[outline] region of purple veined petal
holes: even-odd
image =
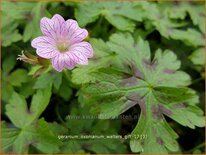
[[[74,44],[70,47],[71,52],[72,51],[78,51],[84,55],[88,58],[94,57],[93,56],[93,49],[91,45],[92,44],[90,44],[87,42],[82,42]]]
[[[76,21],[72,19],[68,19],[65,23],[65,25],[67,30],[68,36],[71,36],[79,27],[77,21]]]
[[[33,39],[31,43],[32,47],[37,48],[55,48],[55,44],[56,44],[54,40],[53,39],[46,36],[41,36],[39,37],[38,37],[34,39]]]
[[[73,60],[70,56],[70,55],[66,53],[64,54],[66,59],[65,58],[65,63],[66,69],[67,67],[70,71],[72,69],[76,66],[77,62],[76,64],[74,60],[73,62]]]
[[[55,40],[57,36],[56,35],[54,23],[51,19],[44,17],[43,17],[40,22],[40,27],[42,32],[45,36],[53,38]]]
[[[60,72],[64,69],[65,65],[64,64],[64,60],[62,58],[64,57],[61,57],[61,54],[57,56],[52,59],[52,64],[53,68],[59,72]]]
[[[56,14],[52,17],[51,21],[52,21],[54,25],[54,29],[57,37],[60,36],[65,36],[66,34],[65,35],[66,31],[65,26],[65,21],[63,17],[58,14]]]
[[[68,54],[70,57],[74,62],[79,64],[86,65],[88,64],[88,58],[83,54],[79,51],[75,50],[77,51],[73,50],[75,51],[69,51]]]
[[[88,36],[88,31],[85,29],[83,29],[79,27],[77,22],[74,20],[70,19],[65,22],[65,26],[67,30],[68,35],[67,35],[70,40],[70,43],[73,44],[79,42],[80,42]]]
[[[88,31],[86,29],[82,29],[80,28],[74,32],[70,37],[69,35],[70,43],[73,44],[78,43],[85,39],[88,35]]]
[[[52,59],[52,64],[53,68],[59,72],[60,72],[65,68],[69,69],[70,70],[74,68],[76,64],[70,57],[68,54],[64,53],[65,54],[60,54]]]
[[[37,48],[36,52],[38,56],[43,57],[41,58],[50,59],[55,57],[60,54],[59,53],[56,49],[50,48]]]

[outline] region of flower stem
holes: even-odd
[[[202,80],[203,79],[205,78],[201,77],[199,78],[198,78],[193,81],[192,81],[191,85],[192,85]]]
[[[201,148],[205,146],[205,143],[204,142],[191,149],[185,152],[183,152],[187,154],[188,153],[189,154],[196,150],[197,149]]]
[[[57,106],[56,104],[55,111],[57,116],[59,120],[62,124],[63,126],[67,128],[67,125],[62,118],[59,112],[58,104]]]

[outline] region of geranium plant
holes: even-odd
[[[204,48],[205,22],[204,1],[193,2],[161,1],[125,1],[117,2],[113,1],[89,2],[37,2],[3,1],[1,10],[2,14],[2,99],[1,111],[2,117],[1,127],[2,153],[7,154],[56,154],[86,154],[90,153],[119,154],[128,154],[132,153],[149,154],[204,154],[204,128],[205,124],[204,107],[204,87],[205,71]]]

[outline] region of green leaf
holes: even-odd
[[[32,117],[29,119],[34,119],[29,121],[33,121],[39,117],[40,115],[45,109],[49,103],[51,95],[51,86],[48,87],[42,90],[38,90],[36,94],[33,95],[30,108],[29,111],[30,112]]]
[[[6,105],[6,113],[9,118],[14,124],[16,126],[20,128],[21,127],[25,125],[27,121],[28,117],[24,117],[29,115],[28,113],[28,109],[26,101],[23,97],[24,96],[21,96],[14,92],[9,101],[9,104]],[[20,114],[16,115],[16,111],[20,112],[18,113]]]
[[[18,69],[16,70],[9,75],[8,79],[12,86],[21,87],[22,85],[22,83],[26,83],[29,79],[28,74],[27,76],[27,71],[24,69]]]
[[[39,121],[32,125],[28,126],[27,127],[23,129],[15,128],[11,128],[4,126],[3,125],[2,132],[2,141],[4,153],[11,153],[26,154],[28,153],[29,145],[32,145],[38,149],[45,153],[56,153],[59,151],[58,146],[58,144],[61,144],[59,140],[57,140],[56,136],[51,132],[47,123],[42,119],[39,120]]]
[[[117,153],[121,154],[124,153],[125,155],[126,151],[126,147],[123,145],[122,144],[119,140],[113,139],[109,140],[105,139],[98,140],[98,139],[96,140],[88,140],[88,142],[90,145],[90,151],[91,149],[93,153],[94,152],[98,154],[101,153],[108,154],[113,153]]]
[[[13,89],[12,85],[5,81],[2,81],[2,90],[5,90],[3,91],[2,92],[2,100],[6,102],[8,102],[12,95],[14,91],[14,87]]]
[[[188,11],[187,9],[188,13],[189,13],[194,25],[197,25],[203,34],[205,33],[205,9],[204,5],[190,5],[192,6],[188,7]]]
[[[9,118],[14,124],[17,127],[21,128],[29,125],[36,119],[37,119],[44,110],[48,104],[50,99],[51,93],[51,88],[49,87],[43,90],[38,90],[36,94],[33,97],[31,103],[30,109],[29,110],[25,99],[25,98],[14,92],[9,101],[9,104],[6,105],[6,113]],[[16,115],[16,113],[17,112],[20,114]]]
[[[58,91],[62,83],[62,75],[64,74],[60,73],[56,73],[58,74],[55,74],[53,78],[54,78],[53,81],[54,86]]]
[[[189,56],[189,58],[195,65],[199,65],[204,66],[205,64],[205,49],[204,48],[200,48],[196,50]]]
[[[19,24],[18,20],[21,20],[26,18],[26,14],[30,12],[31,8],[33,7],[33,3],[23,2],[19,2],[15,3],[7,1],[4,1],[2,4],[2,12],[3,16],[2,21],[3,25],[2,26],[2,39],[3,37],[2,44],[4,46],[8,46],[14,42],[16,42],[22,39],[22,37],[20,33],[18,32],[17,28]]]
[[[7,18],[8,21],[8,18],[12,20],[23,19],[25,19],[26,13],[29,13],[33,7],[35,3],[27,2],[15,2],[17,3],[9,1],[4,1],[2,4],[2,12],[6,14]],[[5,19],[6,21],[6,16]]]
[[[16,59],[12,56],[5,58],[3,62],[2,67],[3,71],[7,74],[13,69],[16,63]]]
[[[9,78],[9,74],[14,67],[16,63],[16,61],[13,56],[9,56],[11,57],[6,57],[3,62],[2,67],[2,90],[5,90],[3,91],[2,92],[2,99],[4,102],[8,102],[8,101],[13,93],[14,91],[14,89],[10,82],[8,76]]]
[[[136,127],[133,131],[132,133],[132,137],[130,143],[131,150],[134,152],[141,152],[145,154],[155,153],[162,154],[168,154],[167,149],[171,151],[177,151],[178,149],[178,144],[176,140],[174,139],[178,138],[178,136],[173,130],[166,122],[164,118],[158,121],[156,121],[149,119],[145,115],[141,113],[138,123]],[[144,138],[140,138],[141,135],[145,135],[145,137]]]
[[[3,127],[2,130],[2,141],[3,147],[4,153],[13,152],[18,153],[16,152],[21,153],[27,153],[28,151],[28,145],[23,145],[29,140],[31,140],[31,135],[27,133],[24,133],[22,134],[20,129],[16,128],[11,128]]]
[[[18,91],[20,95],[22,95],[26,98],[27,98],[33,94],[34,94],[35,90],[36,89],[33,89],[34,82],[33,79],[29,79],[31,80],[26,83],[21,86],[23,87],[19,87]]]
[[[202,154],[203,152],[199,149],[195,149],[193,152],[193,154]]]
[[[35,89],[42,89],[48,87],[51,83],[52,85],[53,78],[50,73],[44,73],[46,74],[41,74],[43,75],[39,76],[35,83],[34,88]]]
[[[27,18],[28,22],[25,27],[23,35],[23,41],[25,42],[32,38],[34,38],[41,35],[41,32],[39,26],[40,21],[42,17],[46,15],[46,16],[50,16],[50,15],[47,11],[46,9],[47,3],[46,3],[39,2],[34,4],[32,10],[31,9],[30,13]],[[31,31],[32,30],[34,31]]]
[[[95,79],[97,78],[93,77],[92,72],[96,70],[97,70],[103,66],[107,65],[111,59],[111,57],[115,57],[114,52],[112,52],[109,48],[107,44],[100,39],[91,39],[90,42],[95,52],[94,51],[94,55],[92,59],[90,59],[94,61],[89,61],[89,65],[85,66],[83,66],[76,68],[73,70],[72,71],[72,82],[78,84],[82,84],[90,82],[95,81]]]
[[[187,10],[186,3],[184,2],[178,1],[180,2],[173,2],[167,1],[169,2],[159,1],[159,5],[158,3],[160,9],[165,11],[168,15],[169,18],[174,19],[185,19],[185,18],[187,14]]]
[[[3,35],[2,33],[3,38],[2,45],[4,46],[8,46],[12,44],[14,42],[16,42],[22,39],[25,42],[32,38],[39,36],[41,33],[39,26],[40,19],[44,16],[50,16],[50,15],[46,10],[47,3],[37,2],[39,3],[29,2],[15,2],[5,1],[2,3],[2,7],[3,21],[3,25],[2,29]],[[23,36],[18,32],[17,28],[20,24],[24,24],[24,29]]]
[[[182,21],[174,20],[170,19],[172,13],[176,11],[177,10],[173,7],[173,3],[171,7],[171,3],[168,7],[164,7],[167,6],[166,2],[162,2],[163,5],[158,5],[154,3],[144,2],[145,3],[141,3],[143,11],[145,18],[149,20],[155,27],[160,33],[163,36],[167,38],[171,38],[176,40],[180,40],[184,42],[186,44],[190,46],[190,45],[195,47],[204,45],[204,38],[203,34],[198,31],[194,28],[193,28],[184,27],[189,24],[184,21]],[[180,16],[178,14],[178,17],[184,18],[186,13],[186,9],[187,11],[192,12],[188,4],[185,1],[183,4],[183,2],[178,5],[179,9],[180,12],[180,10],[185,13]],[[196,14],[195,16],[193,12],[189,15],[193,14],[195,19],[195,22],[193,20],[193,23],[197,23],[197,21],[201,20],[202,21],[198,16],[198,19]],[[205,25],[201,24],[201,27]],[[198,6],[197,8],[195,10],[198,10]],[[184,28],[185,29],[187,30],[185,32]],[[204,6],[199,6],[202,7]],[[194,10],[193,8],[191,9]],[[169,10],[168,9],[169,6]]]
[[[82,103],[92,106],[92,112],[99,114],[100,117],[105,118],[115,117],[124,112],[135,105],[139,105],[141,109],[141,115],[139,120],[137,126],[132,133],[132,137],[130,145],[133,152],[152,153],[158,153],[165,154],[169,150],[174,152],[178,150],[177,135],[168,124],[164,116],[165,115],[173,119],[184,126],[192,128],[196,126],[200,127],[204,127],[204,117],[202,116],[203,112],[196,105],[198,102],[198,98],[194,91],[193,91],[185,86],[190,85],[190,77],[184,72],[178,70],[180,67],[180,62],[174,53],[168,50],[163,52],[159,49],[154,53],[154,58],[152,58],[150,48],[148,43],[140,38],[136,42],[130,34],[119,34],[113,34],[107,44],[109,48],[115,55],[114,57],[110,57],[110,66],[112,63],[112,67],[93,68],[94,70],[90,72],[92,77],[87,84],[83,86],[80,94],[83,98]],[[141,139],[135,138],[135,135],[147,135],[148,138]],[[119,60],[123,63],[121,64],[117,61]]]
[[[196,69],[199,73],[200,71],[201,76],[204,77],[205,77],[205,70],[204,72],[205,64],[205,48],[199,48],[195,50],[189,57],[189,58],[192,62],[194,65],[193,64],[194,69]]]
[[[43,152],[48,153],[53,153],[58,152],[58,145],[57,145],[59,142],[50,130],[48,124],[42,119],[38,120],[40,114],[44,111],[48,104],[50,99],[51,93],[51,86],[47,88],[42,90],[38,90],[36,94],[34,95],[32,99],[30,108],[27,107],[27,104],[25,98],[16,93],[13,93],[13,94],[9,102],[11,102],[10,103],[6,105],[6,113],[9,118],[11,121],[15,126],[15,128],[4,127],[2,132],[3,142],[2,140],[3,146],[3,148],[4,152],[21,153],[28,153],[29,144],[30,145],[32,145]],[[18,111],[18,116],[17,114]]]
[[[68,101],[72,96],[72,91],[71,87],[65,84],[62,84],[59,89],[57,93],[60,95],[58,96],[60,96],[66,101]]]
[[[57,138],[55,134],[54,134],[50,128],[49,124],[43,119],[39,119],[41,120],[38,120],[38,125],[36,138],[37,143],[33,145],[35,146],[35,147],[45,153],[58,153],[59,151],[59,146],[63,145],[62,144]]]
[[[2,45],[5,46],[5,47],[10,45],[14,42],[16,42],[22,39],[22,37],[20,33],[19,33],[17,29],[16,31],[17,25],[18,27],[17,23],[13,22],[12,21],[9,26],[5,27],[2,28],[2,39],[3,37],[2,41]]]
[[[69,128],[70,134],[68,135],[105,135],[103,136],[112,135],[117,135],[117,131],[118,131],[120,127],[120,123],[119,120],[106,120],[92,119],[93,115],[89,112],[89,106],[83,106],[76,104],[75,104],[72,109],[69,116],[66,117],[66,123],[68,130]],[[80,149],[86,145],[87,147],[87,152],[89,149],[89,151],[97,153],[126,153],[126,148],[123,144],[119,139],[112,139],[106,138],[108,139],[87,139],[86,141],[82,139],[71,139],[64,143],[63,150],[63,152],[68,153],[74,153],[80,151]],[[110,128],[112,123],[115,126],[112,128]],[[73,116],[80,117],[77,119],[71,117],[75,117]],[[74,131],[73,129],[74,125],[76,127]]]
[[[60,88],[62,81],[62,73],[51,72],[47,72],[45,73],[44,73],[38,77],[34,85],[34,89],[42,89],[46,88],[50,85],[53,84],[56,89],[58,90]]]
[[[133,31],[135,27],[135,25],[134,21],[141,21],[142,17],[141,10],[135,8],[138,7],[136,3],[130,2],[123,2],[125,3],[119,2],[103,2],[99,3],[91,2],[84,2],[78,4],[78,8],[75,11],[75,16],[81,26],[84,26],[97,20],[100,16],[104,17],[107,21],[117,28],[117,29],[125,31]],[[126,14],[124,13],[127,12]]]
[[[165,103],[170,102],[168,103],[173,102],[181,102],[189,98],[194,95],[194,91],[193,93],[190,89],[186,88],[180,88],[166,87],[160,86],[162,87],[154,87],[154,94],[157,100],[159,100],[161,102]]]
[[[197,1],[196,4],[194,4],[187,2],[183,2],[179,1],[181,2],[161,2],[161,9],[165,9],[165,12],[169,14],[167,15],[171,18],[176,19],[176,18],[185,19],[185,18],[188,12],[189,14],[189,15],[193,23],[193,24],[198,26],[202,33],[205,33],[205,26],[204,17],[205,15],[204,10],[204,6],[202,2],[201,1]]]
[[[186,45],[191,45],[195,47],[200,46],[204,46],[204,38],[203,34],[202,34],[198,31],[194,29],[187,29],[187,31],[179,30],[171,30],[171,31],[170,35],[172,39],[178,40],[182,40]]]

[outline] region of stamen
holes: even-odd
[[[69,50],[69,45],[65,42],[58,42],[57,45],[57,49],[61,52],[65,52]]]

